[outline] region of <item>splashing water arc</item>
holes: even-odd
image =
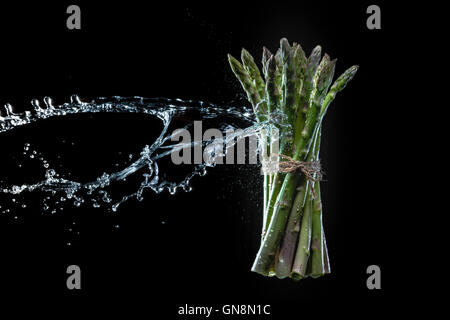
[[[71,200],[75,206],[79,206],[89,198],[93,199],[94,207],[106,206],[114,211],[124,202],[131,198],[142,200],[144,190],[148,189],[158,193],[167,190],[172,194],[176,193],[179,188],[187,192],[191,190],[190,181],[196,175],[201,176],[206,174],[206,167],[215,165],[212,163],[197,164],[180,182],[169,182],[162,178],[158,164],[159,160],[168,156],[175,150],[185,148],[186,144],[166,144],[171,141],[173,134],[168,132],[169,125],[175,117],[185,115],[192,111],[200,114],[203,119],[211,119],[225,116],[251,123],[249,127],[230,136],[205,142],[193,141],[187,146],[191,147],[200,142],[205,146],[213,144],[222,144],[233,145],[236,138],[248,137],[257,134],[264,125],[255,123],[251,110],[245,107],[224,107],[200,101],[159,98],[125,97],[97,98],[89,102],[82,102],[78,96],[74,95],[68,103],[55,106],[51,98],[45,97],[43,101],[45,106],[43,108],[35,98],[32,102],[33,110],[18,114],[14,113],[11,104],[5,105],[6,115],[0,117],[0,134],[31,123],[40,121],[50,118],[61,117],[72,114],[91,113],[134,113],[150,115],[155,117],[161,121],[163,125],[161,132],[153,142],[144,146],[136,160],[131,161],[121,170],[101,175],[89,182],[81,182],[61,176],[53,169],[49,168],[47,162],[45,166],[47,169],[44,177],[39,181],[33,183],[8,185],[0,185],[0,193],[13,196],[29,192],[39,191],[58,195],[63,194],[65,200]],[[137,174],[142,174],[142,182],[134,193],[123,195],[114,202],[105,189],[111,184]],[[24,150],[28,150],[30,145],[26,145]],[[229,122],[226,126],[230,128]]]

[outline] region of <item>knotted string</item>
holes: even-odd
[[[309,182],[309,188],[314,199],[316,197],[312,183],[321,181],[323,177],[323,173],[321,167],[320,161],[303,161],[295,160],[287,155],[280,154],[279,157],[286,160],[286,161],[275,162],[278,166],[276,171],[275,169],[275,173],[289,173],[293,174],[299,171],[305,175],[305,177]],[[273,164],[270,160],[269,163],[268,168],[274,168]]]

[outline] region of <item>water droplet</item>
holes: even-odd
[[[71,101],[71,103],[76,104],[81,104],[81,101],[78,95],[72,95],[70,99]]]
[[[40,112],[43,110],[40,108],[40,104],[38,100],[37,99],[33,99],[31,102],[31,103],[33,107],[36,111]]]
[[[8,103],[4,105],[4,108],[6,112],[7,117],[8,116],[10,116],[14,114],[12,105]]]
[[[44,96],[44,103],[46,106],[46,107],[50,109],[51,108],[53,108],[53,102],[51,98],[46,96],[45,98]]]

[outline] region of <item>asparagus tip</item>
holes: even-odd
[[[253,60],[253,58],[249,52],[244,48],[242,48],[241,53],[241,58],[244,63],[247,60]]]
[[[228,60],[231,67],[234,72],[238,71],[237,70],[242,68],[242,66],[240,62],[230,54],[228,54]]]
[[[319,45],[317,45],[312,51],[311,55],[320,55],[322,50],[322,47]]]

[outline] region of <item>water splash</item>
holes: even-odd
[[[54,213],[61,203],[71,203],[77,207],[89,202],[95,207],[105,206],[115,212],[122,203],[132,198],[142,201],[144,190],[151,190],[157,194],[167,190],[174,195],[180,188],[188,193],[192,189],[190,182],[196,176],[204,176],[208,167],[214,166],[214,161],[195,165],[191,171],[178,181],[168,181],[163,178],[158,164],[160,160],[169,156],[172,152],[185,148],[186,144],[169,144],[173,134],[169,132],[169,128],[174,118],[194,113],[200,115],[202,119],[212,119],[226,116],[249,123],[249,127],[232,135],[228,135],[224,138],[207,141],[194,141],[189,144],[190,148],[201,142],[212,160],[224,154],[215,154],[216,150],[215,146],[220,144],[229,146],[235,144],[236,139],[256,135],[265,124],[259,124],[255,123],[250,109],[245,108],[223,107],[209,103],[198,101],[174,99],[131,97],[96,98],[90,102],[82,102],[79,97],[74,95],[68,103],[55,106],[51,98],[45,97],[43,108],[38,100],[32,100],[33,110],[18,114],[14,113],[12,106],[7,104],[5,108],[6,115],[0,117],[0,133],[10,131],[22,126],[50,118],[60,117],[73,114],[90,113],[134,113],[151,115],[160,120],[163,126],[161,132],[154,141],[144,146],[137,158],[133,161],[133,155],[129,155],[128,162],[123,169],[114,172],[104,173],[89,182],[81,182],[62,175],[36,150],[32,150],[30,144],[24,145],[24,154],[30,158],[40,162],[45,169],[45,175],[41,180],[31,183],[0,186],[0,193],[13,197],[11,201],[16,202],[14,197],[26,193],[38,191],[50,194],[44,198],[42,205],[43,210],[49,210]],[[108,187],[118,181],[123,181],[133,175],[139,175],[142,180],[136,191],[119,197],[115,201],[108,191]],[[225,122],[222,129],[231,129],[233,125]],[[10,210],[0,206],[0,210],[6,213]],[[57,199],[50,204],[51,199]]]

